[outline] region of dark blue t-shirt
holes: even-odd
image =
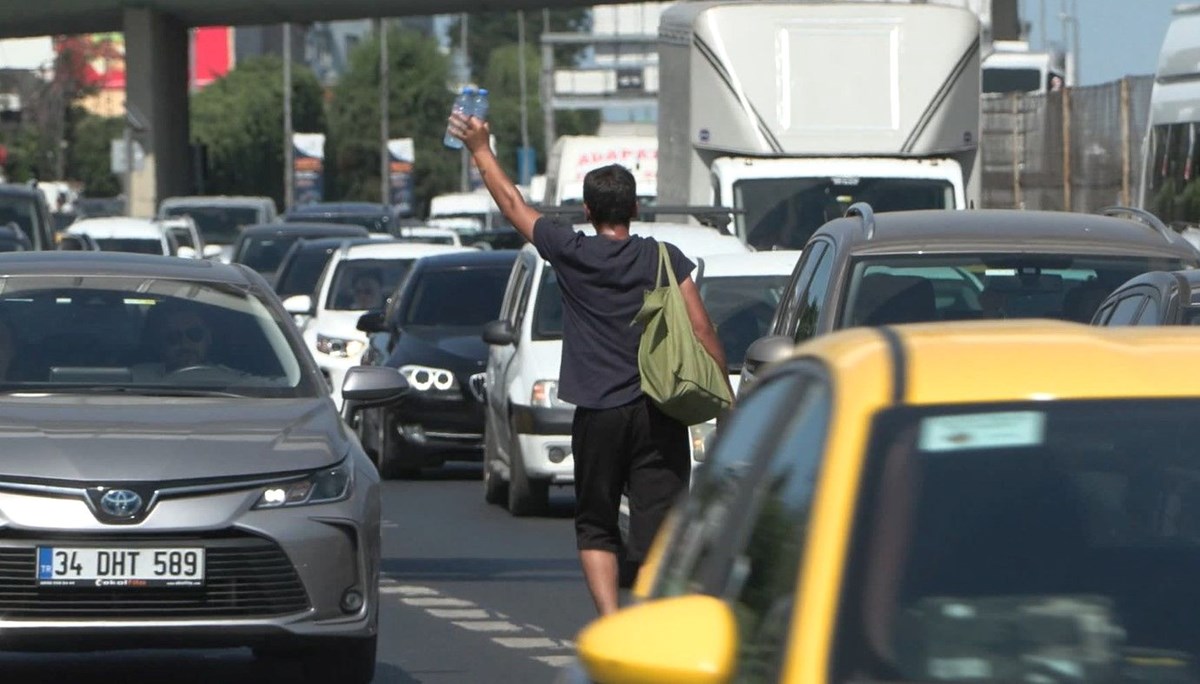
[[[533,241],[540,255],[555,268],[564,304],[563,341],[558,396],[563,400],[585,408],[602,409],[625,405],[642,397],[637,355],[642,326],[630,324],[642,306],[645,292],[654,288],[659,258],[658,244],[654,239],[635,236],[621,240],[576,232],[570,224],[548,217],[542,217],[535,223]],[[668,252],[677,280],[682,281],[690,275],[695,266],[676,247],[667,243]]]

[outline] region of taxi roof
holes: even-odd
[[[1187,326],[1141,327],[1101,327],[1045,320],[909,324],[880,329],[854,328],[821,336],[796,348],[792,358],[818,357],[835,373],[835,386],[857,387],[866,382],[885,384],[894,401],[910,405],[974,404],[1024,401],[1135,398],[1200,397],[1200,379],[1185,371],[1182,363],[1200,349],[1200,330]],[[887,377],[879,378],[880,370],[886,368]]]

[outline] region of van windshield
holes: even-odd
[[[733,184],[733,204],[746,212],[734,215],[737,235],[755,249],[801,249],[816,230],[828,221],[841,217],[850,205],[857,202],[868,202],[876,212],[956,208],[952,183],[942,179],[839,177],[835,178],[764,178],[739,180]]]

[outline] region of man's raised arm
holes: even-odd
[[[542,215],[527,204],[520,192],[504,172],[490,148],[490,132],[488,124],[475,117],[467,117],[461,114],[455,114],[450,117],[450,133],[462,140],[472,156],[486,187],[503,215],[527,241],[533,242],[534,224]]]

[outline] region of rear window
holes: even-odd
[[[764,275],[766,276],[702,277],[699,284],[700,295],[711,320],[715,326],[730,366],[729,371],[733,374],[739,372],[747,349],[754,341],[768,333],[771,321],[784,289],[789,279],[790,275]]]
[[[176,205],[165,208],[162,213],[169,217],[190,216],[196,224],[199,233],[205,243],[216,244],[234,244],[239,237],[243,227],[262,222],[265,218],[258,209],[245,207],[227,207],[208,205]]]
[[[23,231],[33,244],[37,245],[37,238],[42,232],[42,226],[35,199],[31,196],[11,195],[0,194],[0,226],[12,223]]]
[[[102,239],[98,238],[96,241],[102,251],[109,251],[133,253],[159,255],[164,255],[164,247],[161,240],[145,238],[108,238]]]
[[[420,271],[405,287],[408,293],[399,315],[400,326],[477,327],[498,318],[511,266],[507,265],[502,267],[437,269]]]
[[[237,263],[241,263],[260,273],[270,273],[275,271],[281,263],[288,250],[298,240],[299,236],[268,235],[242,239],[240,243],[240,248],[233,261]]]
[[[840,327],[869,326],[902,323],[978,319],[1047,318],[1089,322],[1101,302],[1119,285],[1139,274],[1155,270],[1177,270],[1184,267],[1178,259],[1139,257],[1103,257],[1023,254],[953,255],[930,254],[864,258],[854,263]]]
[[[283,298],[295,295],[312,295],[316,289],[319,279],[333,252],[333,248],[298,250],[284,266],[275,287],[277,294]]]

